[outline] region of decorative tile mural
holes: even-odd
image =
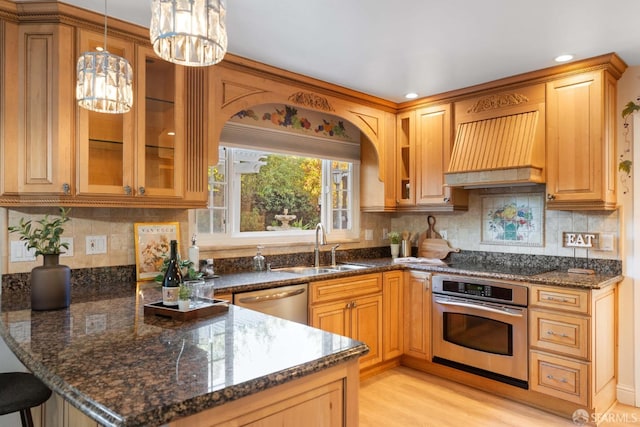
[[[242,110],[232,116],[231,121],[242,123],[250,123],[265,127],[278,128],[284,128],[291,131],[304,133],[322,137],[339,139],[349,141],[359,142],[360,131],[353,125],[337,117],[312,111],[298,109],[289,105],[262,104],[249,109]]]
[[[482,239],[481,243],[486,244],[513,245],[518,246],[544,246],[544,198],[542,193],[531,193],[529,194],[516,194],[493,196],[482,196]]]

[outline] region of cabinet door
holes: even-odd
[[[413,271],[405,271],[404,302],[404,354],[424,360],[430,360],[431,356],[431,303],[430,274],[428,273]]]
[[[383,359],[386,360],[401,356],[403,352],[403,329],[402,325],[403,315],[403,282],[403,271],[391,271],[383,273],[383,329],[382,333],[383,351]]]
[[[6,34],[4,40],[12,45],[3,46],[5,58],[3,71],[4,87],[2,112],[5,129],[2,140],[3,148],[4,194],[47,194],[66,195],[72,193],[73,134],[74,83],[75,70],[73,52],[67,48],[72,45],[72,27],[60,24],[22,24],[17,29],[14,24],[6,23]]]
[[[444,174],[447,170],[452,148],[451,104],[445,104],[421,109],[416,112],[417,163],[416,180],[416,204],[442,204],[449,199],[449,188],[444,185]]]
[[[350,311],[351,301],[340,301],[336,302],[319,305],[312,306],[310,310],[310,325],[323,330],[344,336],[350,336],[351,320]]]
[[[180,113],[184,111],[184,68],[160,59],[151,48],[137,46],[137,95],[136,99],[137,107],[136,158],[135,195],[147,197],[181,197],[184,191],[184,121]],[[182,89],[179,96],[178,88]]]
[[[359,363],[361,368],[374,365],[382,361],[382,342],[383,330],[382,323],[383,313],[382,295],[363,297],[354,300],[351,304],[351,333],[347,336],[363,342],[369,347],[369,353],[361,357]]]
[[[134,126],[135,112],[140,106],[135,104],[127,114],[111,114],[92,112],[78,106],[78,130],[77,134],[78,152],[77,167],[79,194],[133,195],[135,190],[133,176],[134,166],[133,162],[134,152]],[[133,65],[134,49],[133,43],[112,38],[108,38],[107,44],[108,52],[124,57]],[[97,47],[102,47],[104,43],[104,34],[80,30],[79,39],[80,52],[89,51],[95,51]],[[134,69],[134,76],[140,74]],[[134,86],[139,85],[134,79]]]
[[[615,80],[602,71],[595,71],[547,83],[547,180],[548,208],[599,209],[615,209],[615,177],[614,138],[615,118],[611,116],[615,111]]]

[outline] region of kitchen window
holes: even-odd
[[[208,208],[195,211],[196,232],[199,244],[217,246],[311,243],[315,240],[315,225],[321,221],[327,230],[328,237],[332,242],[357,239],[359,235],[359,161],[355,156],[356,151],[353,146],[337,147],[316,137],[311,141],[296,141],[294,150],[286,141],[281,144],[272,142],[260,144],[260,139],[252,138],[252,144],[239,144],[237,137],[224,138],[219,149],[219,164],[208,169]],[[307,154],[300,147],[308,146],[312,143],[313,147]],[[320,147],[322,143],[329,144],[325,151]]]

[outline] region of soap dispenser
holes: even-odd
[[[265,258],[262,254],[261,252],[263,248],[263,246],[257,246],[257,252],[255,256],[253,258],[253,267],[254,271],[264,271],[265,269]]]

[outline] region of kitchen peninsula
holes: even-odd
[[[269,425],[280,420],[316,420],[325,424],[355,426],[358,422],[358,357],[368,352],[367,346],[360,342],[299,324],[230,305],[227,311],[207,318],[184,322],[144,314],[143,305],[161,299],[161,293],[155,284],[139,283],[137,285],[125,284],[84,292],[75,290],[70,308],[56,311],[31,311],[27,297],[19,290],[5,288],[2,296],[1,335],[20,360],[55,392],[61,405],[72,405],[102,425],[112,426],[183,425],[195,426],[240,419],[244,422],[259,419]]]

